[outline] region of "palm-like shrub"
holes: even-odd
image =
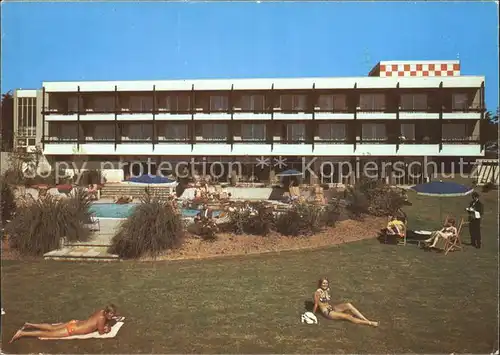
[[[322,210],[320,206],[308,203],[298,203],[279,216],[276,223],[277,229],[280,234],[291,236],[310,235],[320,231],[324,225],[323,214]]]
[[[184,243],[185,230],[181,215],[172,202],[152,194],[147,190],[139,205],[135,207],[131,215],[121,223],[116,234],[112,239],[109,252],[118,255],[123,258],[137,258],[141,256],[148,255],[154,257],[158,256],[163,251],[180,247]]]
[[[58,198],[51,195],[41,196],[36,200],[29,195],[22,197],[26,200],[20,203],[13,220],[5,227],[10,237],[9,241],[12,247],[18,249],[21,255],[39,256],[52,250],[60,248],[63,240],[70,242],[85,241],[89,239],[91,233],[88,227],[90,220],[89,206],[91,202],[87,193],[80,189],[75,189],[72,195],[67,198]]]

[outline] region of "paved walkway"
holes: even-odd
[[[54,250],[44,254],[44,259],[65,260],[93,260],[97,261],[108,260],[118,260],[118,255],[108,254],[107,249],[111,244],[111,240],[120,221],[121,220],[104,219],[100,219],[100,231],[95,231],[89,241],[85,242],[78,242],[74,244],[66,245],[60,249]]]
[[[55,250],[44,254],[44,259],[65,260],[97,260],[95,261],[104,260],[119,260],[119,256],[107,253],[107,247],[85,246],[67,246],[60,249]]]

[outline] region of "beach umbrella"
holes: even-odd
[[[440,199],[439,205],[440,211],[440,219],[442,219],[442,197],[458,197],[467,195],[473,192],[473,188],[455,182],[449,181],[444,182],[445,181],[439,181],[434,181],[427,183],[420,184],[410,187],[419,195],[439,197]]]
[[[174,180],[172,180],[166,177],[158,176],[153,176],[145,174],[138,177],[132,177],[127,180],[127,181],[135,183],[152,184],[171,184],[177,182]]]
[[[300,172],[294,169],[288,169],[290,170],[286,170],[278,174],[275,175],[278,177],[297,176],[301,176],[304,175]]]

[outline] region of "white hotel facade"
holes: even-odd
[[[437,160],[441,161],[474,160],[484,155],[484,143],[481,138],[485,108],[485,76],[460,76],[460,61],[379,62],[366,77],[357,77],[144,81],[44,82],[38,90],[16,90],[14,94],[14,141],[17,149],[30,149],[41,144],[45,157],[51,162],[72,160],[74,154],[83,156],[89,169],[98,168],[103,161],[114,163],[103,171],[109,182],[122,181],[129,171],[123,166],[132,161],[172,162],[181,161],[227,162],[237,161],[243,164],[243,175],[254,174],[265,180],[270,170],[255,168],[256,158],[286,158],[287,168],[302,169],[302,157],[309,159],[318,158],[312,166],[317,171],[322,161],[339,162],[376,162]],[[339,182],[337,172],[324,171],[326,182]]]

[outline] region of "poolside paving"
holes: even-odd
[[[118,255],[110,254],[107,251],[107,247],[101,246],[64,246],[63,248],[52,251],[44,254],[44,259],[59,260],[83,260],[104,261],[108,261],[119,260]]]
[[[44,259],[61,260],[81,260],[106,261],[119,260],[118,256],[107,252],[108,247],[111,245],[111,240],[121,220],[104,219],[100,219],[100,231],[93,232],[90,240],[85,242],[80,242],[69,244],[65,244],[62,248],[54,250],[44,254]]]

